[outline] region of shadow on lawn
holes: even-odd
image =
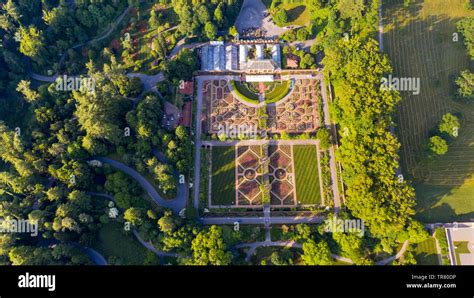
[[[436,168],[432,167],[433,163],[425,160],[426,153],[422,141],[427,141],[433,130],[446,112],[462,113],[464,126],[473,125],[474,112],[471,108],[454,101],[450,89],[452,76],[460,73],[467,58],[463,60],[461,52],[466,52],[462,44],[453,44],[450,38],[460,18],[447,15],[434,13],[428,16],[421,16],[423,6],[426,0],[414,0],[407,9],[403,5],[403,0],[384,0],[384,23],[388,25],[384,34],[385,50],[388,53],[394,69],[393,73],[394,77],[420,77],[421,94],[417,96],[407,92],[401,92],[402,99],[396,121],[398,126],[397,131],[402,147],[401,164],[404,165],[403,174],[415,182],[417,194],[417,218],[424,222],[439,222],[466,221],[474,219],[474,210],[465,210],[463,214],[453,208],[451,201],[440,203],[443,197],[454,194],[473,174],[469,166],[458,166],[453,173],[454,165],[445,161],[446,158],[455,161],[457,157],[463,156],[458,147],[463,146],[463,150],[468,150],[460,140],[470,140],[468,131],[460,131],[457,146],[453,146],[446,156],[436,162]],[[453,202],[460,199],[464,200],[468,193],[457,194]],[[454,174],[445,177],[443,171],[449,170]],[[446,10],[450,10],[450,4],[446,1]]]
[[[302,5],[295,7],[288,10],[287,9],[288,21],[290,23],[296,21],[304,11],[305,11],[306,7]]]

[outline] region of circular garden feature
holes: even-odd
[[[285,169],[279,168],[275,170],[274,175],[278,180],[282,180],[286,178],[287,173]]]
[[[230,81],[232,88],[240,99],[253,104],[259,104],[259,94],[262,90],[263,85],[265,103],[273,103],[277,102],[285,97],[290,91],[292,85],[290,80],[286,81],[278,82],[248,82]]]
[[[254,169],[246,169],[244,173],[244,177],[248,180],[251,180],[255,179],[256,175],[256,173]]]

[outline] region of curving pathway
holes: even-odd
[[[165,208],[172,209],[175,213],[179,213],[183,209],[186,207],[187,198],[186,194],[182,192],[183,188],[178,188],[178,194],[176,198],[172,200],[166,200],[162,198],[148,180],[143,177],[142,175],[132,168],[122,163],[106,157],[97,157],[93,158],[108,164],[115,168],[124,172],[129,175],[137,181],[153,200],[157,205]]]
[[[294,241],[271,241],[268,240],[264,241],[251,243],[247,243],[241,244],[234,246],[234,248],[244,248],[248,247],[249,249],[247,252],[245,260],[250,262],[251,257],[255,252],[257,248],[262,247],[287,247],[302,248],[302,244],[298,243]],[[384,259],[380,261],[376,262],[376,265],[386,265],[399,258],[403,255],[408,247],[409,242],[405,241],[402,247],[398,253],[394,256]],[[335,260],[351,264],[355,263],[349,258],[348,258],[333,254],[330,255]]]
[[[179,257],[180,255],[176,253],[172,253],[160,251],[155,248],[151,243],[147,242],[141,237],[136,229],[133,229],[132,232],[136,238],[140,243],[143,246],[147,249],[151,251],[161,258],[166,257]],[[115,198],[111,195],[104,193],[91,192],[87,192],[88,195],[94,196],[103,197],[112,201],[115,201]]]
[[[302,248],[302,244],[298,243],[294,241],[271,241],[267,240],[265,241],[257,242],[246,244],[240,244],[234,247],[237,248],[241,248],[248,247],[250,248],[247,252],[245,260],[250,262],[251,257],[255,252],[256,249],[260,247],[283,247]],[[331,254],[331,257],[336,260],[344,262],[351,264],[355,264],[354,263],[351,259],[333,254]]]
[[[48,247],[53,245],[62,244],[67,244],[72,246],[80,250],[88,256],[89,256],[93,263],[97,265],[102,266],[108,265],[108,264],[105,258],[97,251],[91,248],[83,246],[81,244],[74,242],[68,241],[62,242],[56,239],[45,239],[41,238],[41,234],[38,234],[37,238],[39,238],[39,242],[38,245],[42,247]]]

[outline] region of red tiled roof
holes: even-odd
[[[288,56],[287,61],[287,67],[293,68],[297,68],[299,63],[299,59],[297,57],[293,56]]]
[[[189,95],[193,95],[194,91],[194,82],[192,81],[186,81],[178,88],[178,92],[181,94]]]

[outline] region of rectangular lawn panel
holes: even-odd
[[[415,245],[415,258],[417,262],[417,264],[422,265],[439,265],[436,247],[435,238],[431,237],[430,237],[425,241]]]
[[[212,148],[212,187],[211,201],[212,205],[235,205],[236,198],[235,195],[235,146],[216,147],[218,146]]]
[[[313,145],[306,146],[302,145],[293,146],[293,157],[295,169],[297,200],[299,204],[306,205],[312,205],[321,203],[320,181],[319,177],[317,153],[317,147]]]

